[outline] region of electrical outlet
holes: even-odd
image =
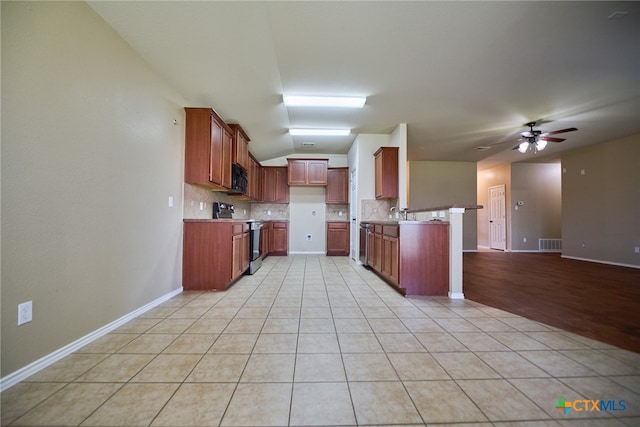
[[[526,243],[527,242],[527,238],[525,237],[523,237],[523,243]]]
[[[307,234],[306,236],[306,240],[309,241],[313,240],[312,239],[312,235],[311,234]]]
[[[170,208],[174,206],[174,200],[173,196],[169,196],[168,199],[168,207],[170,207]]]
[[[634,250],[635,253],[640,254],[640,247],[635,247]]]
[[[27,301],[29,302],[22,303],[18,305],[18,326],[32,321],[32,301]]]

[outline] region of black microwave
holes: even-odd
[[[227,193],[234,194],[246,194],[247,190],[247,181],[248,183],[247,175],[247,171],[243,167],[236,163],[237,164],[232,164],[232,183],[230,191]]]

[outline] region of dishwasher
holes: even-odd
[[[369,246],[368,242],[369,236],[369,224],[361,222],[360,225],[359,251],[359,261],[366,267],[368,267],[368,261],[367,263],[368,255],[368,250]]]

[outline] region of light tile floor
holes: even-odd
[[[162,426],[417,425],[444,423],[474,423],[464,425],[593,426],[640,426],[640,354],[629,352],[467,300],[421,297],[403,298],[369,271],[346,258],[315,256],[269,257],[255,276],[245,276],[227,292],[184,292],[2,393],[2,425]],[[559,399],[607,401],[608,411],[570,411],[566,414],[555,408]]]

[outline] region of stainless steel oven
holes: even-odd
[[[262,263],[262,255],[260,247],[260,235],[263,222],[254,220],[249,222],[250,234],[250,249],[249,247],[250,255],[250,266],[246,273],[251,275],[255,273],[260,267]]]

